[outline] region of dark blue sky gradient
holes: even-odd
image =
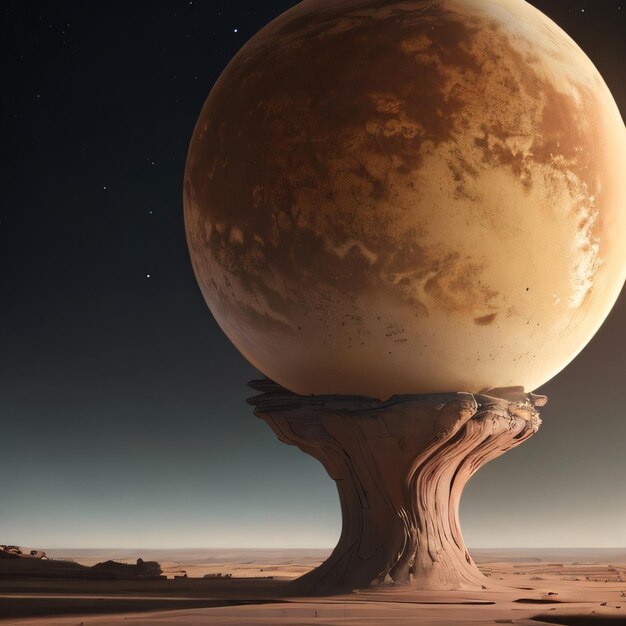
[[[0,45],[2,149],[0,227],[0,542],[42,547],[332,547],[339,534],[340,514],[334,486],[316,460],[280,443],[245,403],[247,381],[258,376],[218,329],[196,286],[186,248],[182,216],[182,176],[188,144],[200,107],[225,64],[251,35],[294,2],[244,0],[192,2],[13,2],[0,7]],[[467,488],[461,512],[464,531],[469,546],[626,546],[626,416],[623,408],[626,365],[626,298],[622,297],[605,326],[582,355],[543,390],[551,397],[539,435],[482,470]],[[626,107],[624,72],[626,19],[620,1],[567,2],[544,0],[535,2],[573,36],[602,71],[623,112]]]

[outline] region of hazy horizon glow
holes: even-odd
[[[0,329],[0,543],[40,548],[254,548],[333,548],[339,536],[341,515],[335,486],[319,463],[296,448],[283,445],[244,401],[255,393],[245,385],[259,375],[230,344],[208,312],[194,278],[186,246],[182,210],[182,174],[189,139],[203,101],[221,70],[249,35],[295,2],[238,0],[217,9],[214,3],[154,4],[148,19],[140,3],[125,7],[125,21],[104,5],[7,3],[2,7],[6,98],[3,102],[5,165],[1,172],[4,202],[0,218],[0,290],[4,296]],[[549,396],[540,431],[531,440],[481,469],[465,490],[460,517],[466,544],[472,548],[621,548],[626,546],[626,421],[623,390],[626,367],[626,293],[622,295],[607,321],[586,349],[540,392]],[[623,60],[626,56],[626,12],[608,0],[580,9],[559,0],[532,1],[571,34],[601,71],[624,114],[626,106]]]

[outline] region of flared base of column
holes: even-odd
[[[522,388],[494,389],[480,395],[465,393],[395,396],[384,402],[365,397],[345,396],[298,396],[268,380],[250,382],[252,388],[263,393],[249,400],[255,407],[255,414],[267,422],[281,441],[296,446],[318,459],[336,482],[341,503],[343,524],[339,542],[327,562],[294,582],[294,590],[304,595],[319,595],[345,592],[375,586],[410,585],[417,589],[481,589],[488,581],[477,568],[464,544],[458,520],[458,508],[463,486],[481,466],[523,442],[537,431],[541,421],[536,407],[546,404],[546,397],[524,393]]]

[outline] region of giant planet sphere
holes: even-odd
[[[184,182],[185,223],[192,262],[201,290],[219,325],[242,354],[266,376],[299,394],[355,394],[386,398],[392,395],[521,386],[533,391],[563,369],[595,334],[615,302],[626,277],[626,131],[617,106],[599,72],[572,39],[541,12],[522,0],[306,0],[285,13],[253,37],[230,62],[206,100],[191,140]]]

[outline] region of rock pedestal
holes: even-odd
[[[418,589],[480,589],[488,581],[477,568],[464,544],[458,517],[459,502],[464,485],[481,466],[523,442],[536,432],[541,422],[536,407],[546,404],[546,397],[524,393],[522,388],[495,389],[480,395],[465,393],[395,396],[384,402],[365,397],[347,396],[298,396],[268,380],[250,382],[252,388],[263,393],[249,400],[255,407],[255,414],[267,422],[281,441],[296,446],[319,460],[336,483],[341,503],[343,524],[339,542],[326,562],[294,582],[295,591],[304,594],[332,594],[379,585],[411,585]]]

